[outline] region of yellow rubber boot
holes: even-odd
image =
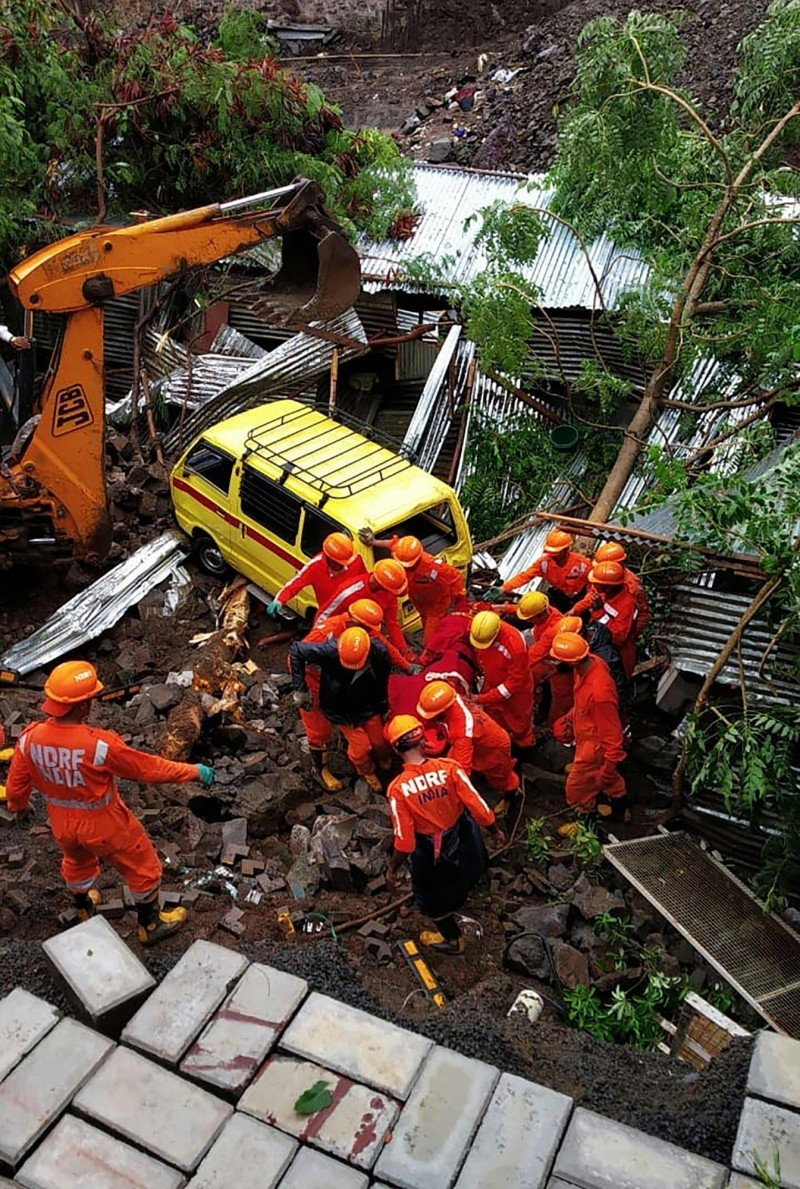
[[[310,749],[310,753],[315,772],[320,782],[326,791],[333,792],[341,791],[344,787],[344,782],[335,777],[330,771],[327,766],[328,755],[324,750],[318,749]]]
[[[376,773],[364,774],[363,778],[371,790],[377,793],[383,792],[383,788],[380,780]]]
[[[459,955],[465,953],[465,940],[462,935],[453,940],[447,939],[437,930],[427,930],[420,933],[420,944],[424,947],[440,953]]]
[[[90,888],[87,893],[79,893],[74,896],[74,902],[78,915],[79,922],[85,922],[95,915],[96,906],[101,903],[102,899],[100,891],[94,888]]]
[[[159,911],[157,902],[153,902],[139,907],[138,937],[141,944],[148,947],[157,944],[178,931],[185,923],[188,918],[188,913],[186,909],[180,907],[166,911]]]

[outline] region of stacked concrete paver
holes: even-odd
[[[195,942],[163,982],[142,1001],[144,969],[106,922],[90,921],[59,936],[47,956],[87,1022],[61,1018],[53,1006],[17,988],[0,1003],[0,1173],[29,1189],[180,1189],[483,1189],[751,1189],[755,1155],[770,1162],[774,1144],[780,1148],[782,1189],[800,1189],[800,1043],[764,1033],[757,1041],[734,1159],[734,1171],[578,1107],[565,1096],[467,1057],[323,995],[309,992],[304,981],[205,941]],[[293,1109],[298,1096],[321,1080],[333,1096],[329,1106],[305,1117]]]

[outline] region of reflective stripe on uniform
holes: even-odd
[[[93,766],[100,766],[105,762],[109,749],[107,743],[99,739],[96,744],[95,752],[92,762]]]
[[[474,717],[469,709],[460,697],[456,695],[455,705],[458,705],[462,712],[464,720],[464,732],[466,737],[472,739],[474,734]]]
[[[606,624],[611,619],[617,618],[619,614],[618,610],[608,603],[603,603],[603,614],[597,620],[602,624]]]
[[[115,796],[115,792],[113,789],[100,799],[93,801],[65,799],[47,796],[42,794],[47,805],[64,809],[87,810],[98,810],[106,807],[111,803]]]
[[[502,697],[508,699],[512,696],[506,685],[502,683],[497,686],[497,692],[501,694]]]
[[[320,627],[332,616],[347,598],[360,589],[366,589],[362,578],[359,578],[357,581],[344,588],[335,595],[326,608],[318,614],[315,626]]]
[[[503,645],[497,642],[496,647],[497,649],[507,660],[511,661],[511,652]]]

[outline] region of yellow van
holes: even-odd
[[[369,526],[377,539],[412,533],[422,541],[424,548],[465,572],[473,555],[469,531],[455,492],[448,485],[352,427],[339,414],[335,420],[295,400],[279,400],[224,420],[197,437],[175,466],[169,478],[177,522],[197,543],[197,560],[206,571],[220,576],[229,565],[273,596],[309,559],[320,552],[324,536],[335,530],[348,532],[370,570],[374,562],[372,549],[359,542],[358,529]],[[288,604],[300,616],[314,612],[313,593],[308,588]],[[418,620],[411,604],[405,600],[400,618],[403,626],[412,629]]]

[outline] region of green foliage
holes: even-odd
[[[532,818],[525,821],[524,836],[524,846],[529,857],[537,864],[544,863],[550,856],[550,838],[545,832],[545,818]]]
[[[631,921],[615,913],[606,911],[598,915],[593,922],[593,926],[595,933],[606,941],[608,958],[611,962],[614,969],[618,971],[625,970],[629,964],[629,955],[635,944],[634,929]]]
[[[294,1111],[301,1115],[309,1115],[329,1107],[333,1102],[333,1095],[329,1087],[330,1083],[324,1080],[319,1080],[301,1094],[294,1103]]]
[[[586,873],[590,874],[599,867],[603,859],[602,844],[595,831],[590,824],[579,821],[575,832],[570,839],[570,848],[576,860]]]
[[[718,980],[716,980],[706,988],[704,993],[704,997],[710,1005],[724,1014],[728,1015],[736,1008],[736,998],[727,988],[726,984]]]
[[[648,974],[642,992],[637,995],[618,986],[613,989],[607,1001],[603,1000],[596,988],[579,986],[564,993],[568,1021],[575,1027],[603,1041],[626,1044],[643,1049],[654,1049],[663,1037],[663,1032],[656,1017],[674,1010],[686,994],[687,986],[684,980],[653,972]]]
[[[257,12],[229,9],[222,18],[216,45],[203,46],[194,31],[167,14],[152,18],[143,29],[121,34],[95,15],[78,21],[49,0],[7,0],[0,17],[0,154],[5,168],[0,183],[0,252],[12,253],[20,243],[19,223],[6,214],[18,202],[23,216],[31,211],[94,215],[97,201],[96,137],[101,139],[105,190],[109,212],[124,216],[132,209],[169,211],[282,185],[301,173],[319,182],[335,215],[348,227],[368,227],[372,234],[387,234],[398,212],[413,210],[414,195],[409,163],[401,159],[392,140],[374,131],[349,131],[317,86],[304,86],[280,65],[263,33],[263,19]]]
[[[742,63],[734,81],[734,97],[730,114],[742,124],[748,144],[756,145],[762,134],[765,122],[775,118],[775,113],[787,112],[797,100],[800,89],[800,7],[795,0],[775,0],[768,8],[768,19],[745,38],[741,45]],[[780,152],[788,145],[795,145],[800,137],[800,125],[796,121],[788,127],[784,136],[776,145],[774,160],[778,162]]]
[[[773,1148],[771,1166],[767,1162],[758,1152],[754,1151],[752,1157],[754,1171],[757,1183],[768,1189],[781,1189],[782,1182],[780,1151],[776,1143]]]

